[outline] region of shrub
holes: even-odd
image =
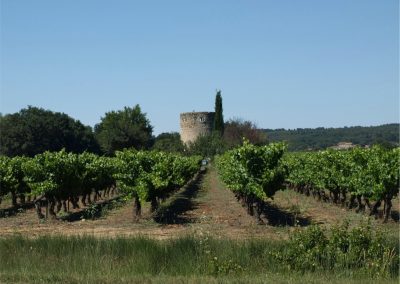
[[[362,224],[351,229],[348,222],[344,222],[342,225],[332,228],[329,232],[318,226],[312,226],[302,231],[297,231],[291,236],[287,246],[277,251],[272,252],[273,256],[283,264],[290,270],[304,271],[327,270],[334,270],[338,271],[351,270],[359,270],[362,274],[367,274],[373,277],[387,277],[397,273],[399,265],[399,261],[396,249],[387,244],[383,236],[382,232],[374,232],[371,228],[370,224]]]

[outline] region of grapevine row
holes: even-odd
[[[384,203],[384,221],[387,221],[390,215],[392,204],[392,199],[399,194],[400,148],[389,150],[376,145],[369,149],[357,148],[345,151],[332,150],[332,149],[317,152],[297,153],[285,155],[284,162],[287,172],[286,181],[290,187],[300,192],[310,195],[311,194],[320,199],[352,208],[357,208],[357,211],[364,211],[367,207],[370,211],[370,215],[376,215],[380,206]]]
[[[257,219],[262,223],[261,216],[265,205],[264,200],[267,198],[272,198],[276,191],[282,188],[285,176],[284,169],[281,164],[281,160],[287,146],[282,143],[273,143],[266,146],[256,146],[244,141],[243,146],[226,152],[225,154],[216,158],[216,162],[220,176],[222,180],[230,190],[234,192],[236,197],[247,209],[250,215],[256,215]]]
[[[238,199],[247,207],[249,213],[257,216],[260,220],[260,214],[263,210],[264,200],[274,195],[277,190],[284,188],[283,184],[302,193],[312,194],[319,199],[327,200],[352,208],[357,207],[357,211],[364,211],[368,207],[370,215],[377,215],[379,207],[383,204],[384,221],[387,221],[391,213],[392,199],[399,194],[400,148],[389,150],[378,146],[374,146],[368,149],[356,148],[346,151],[340,151],[331,149],[317,152],[289,153],[284,155],[285,145],[281,143],[277,143],[264,146],[256,146],[245,142],[243,146],[227,152],[216,159],[217,165],[221,179],[235,194]]]
[[[33,158],[21,157],[8,158],[4,156],[0,156],[0,198],[7,194],[11,194],[13,205],[17,204],[17,197],[24,203],[26,197],[33,200],[39,219],[44,217],[41,211],[41,201],[46,200],[49,205],[49,212],[52,217],[62,208],[66,211],[66,202],[70,201],[74,208],[78,208],[79,198],[84,205],[91,202],[90,197],[93,192],[97,198],[101,192],[108,194],[118,188],[121,193],[133,197],[135,201],[135,212],[140,215],[141,203],[151,201],[153,210],[157,209],[158,203],[174,190],[185,184],[199,168],[200,157],[187,157],[159,152],[151,152],[128,150],[117,152],[115,157],[103,157],[88,153],[78,154],[68,153],[63,150],[58,152],[47,152],[37,155]]]

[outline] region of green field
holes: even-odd
[[[398,264],[395,263],[387,278],[380,275],[372,275],[367,271],[354,267],[342,268],[329,270],[317,269],[313,272],[308,271],[304,273],[298,270],[293,271],[275,259],[272,252],[285,251],[288,241],[272,241],[264,239],[256,240],[219,240],[206,237],[202,238],[186,237],[161,241],[141,237],[129,238],[63,237],[41,237],[34,239],[29,239],[21,237],[0,238],[0,283],[7,283],[327,283],[396,283]]]

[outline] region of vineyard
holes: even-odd
[[[256,146],[245,141],[243,145],[215,158],[221,179],[251,215],[255,215],[260,224],[264,222],[262,214],[265,210],[266,200],[272,199],[278,190],[288,189],[307,195],[311,195],[318,200],[335,204],[342,207],[366,213],[371,216],[382,217],[385,222],[389,219],[393,200],[399,192],[400,147],[390,150],[377,146],[368,149],[358,148],[346,151],[330,150],[315,152],[287,153],[285,143],[274,143],[264,146]],[[201,157],[185,157],[175,154],[152,151],[135,151],[131,150],[117,151],[114,157],[104,157],[89,153],[75,154],[63,150],[58,152],[45,152],[32,158],[0,156],[0,197],[10,195],[13,206],[29,203],[34,204],[39,219],[45,218],[41,208],[46,205],[46,213],[53,217],[61,211],[68,212],[71,203],[73,209],[79,208],[79,202],[84,206],[103,197],[119,195],[133,200],[133,218],[140,218],[143,204],[150,203],[150,211],[155,212],[161,203],[189,181],[200,168]]]
[[[164,153],[126,150],[117,152],[115,157],[103,157],[88,153],[78,154],[68,153],[63,150],[58,152],[47,152],[37,155],[33,158],[19,157],[9,158],[4,156],[0,157],[0,198],[8,194],[12,195],[12,205],[17,206],[18,199],[21,204],[32,201],[35,206],[39,220],[45,217],[42,211],[42,206],[46,205],[48,213],[53,217],[62,210],[67,213],[70,202],[74,209],[79,207],[78,203],[79,199],[84,206],[92,202],[91,198],[94,194],[94,201],[101,197],[109,196],[117,191],[122,195],[134,200],[135,216],[140,216],[142,202],[151,202],[153,212],[157,209],[160,200],[164,200],[169,194],[183,186],[199,170],[201,158],[197,157],[182,157],[178,155]]]
[[[399,189],[400,148],[389,150],[377,146],[367,149],[357,148],[347,151],[328,150],[314,153],[303,153],[288,155],[284,161],[287,174],[287,182],[289,187],[307,195],[311,194],[320,200],[327,201],[352,209],[356,207],[358,212],[363,212],[367,209],[370,215],[378,216],[378,209],[383,206],[384,221],[388,221],[392,206],[392,199],[398,195]]]
[[[127,283],[146,282],[150,275],[160,283],[183,283],[192,277],[197,281],[208,283],[232,283],[265,283],[265,279],[274,279],[278,282],[301,282],[314,283],[329,282],[333,274],[338,283],[349,282],[353,279],[368,283],[383,279],[393,282],[398,275],[398,223],[389,218],[393,206],[396,213],[399,208],[393,200],[399,197],[399,149],[388,150],[377,146],[367,149],[357,148],[345,151],[330,150],[315,152],[289,153],[284,143],[256,146],[245,141],[243,145],[216,157],[205,170],[201,170],[201,157],[188,157],[164,152],[125,150],[116,152],[114,157],[104,157],[89,153],[47,152],[32,157],[0,157],[0,196],[4,199],[3,203],[20,209],[16,215],[0,217],[0,282],[33,282],[29,279],[39,279],[37,283],[50,282],[59,283],[96,282],[113,283],[124,279]],[[66,219],[61,217],[82,210],[90,210],[101,202],[123,200],[122,204],[95,218]],[[32,204],[31,210],[23,205]]]
[[[390,150],[377,146],[368,149],[356,148],[348,151],[330,150],[316,152],[290,153],[284,154],[285,145],[281,143],[273,143],[267,146],[258,147],[245,142],[243,146],[227,152],[216,159],[223,182],[233,191],[237,197],[247,208],[250,215],[255,214],[260,222],[266,198],[273,198],[276,191],[287,187],[307,195],[311,194],[320,200],[327,201],[352,209],[356,207],[358,212],[364,212],[368,207],[369,215],[378,216],[378,209],[383,205],[383,216],[385,223],[389,218],[392,206],[392,200],[399,194],[400,147]]]

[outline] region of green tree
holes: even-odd
[[[253,122],[249,121],[245,121],[241,119],[230,119],[225,125],[225,129],[223,139],[226,144],[228,148],[233,148],[237,146],[242,145],[243,141],[243,138],[245,138],[251,143],[257,145],[262,145],[267,143],[267,138],[265,132],[257,128]]]
[[[215,102],[215,116],[213,129],[216,133],[217,132],[222,136],[224,132],[224,125],[223,112],[222,101],[221,90],[218,90],[216,95]]]
[[[184,145],[181,140],[180,135],[180,134],[176,132],[171,132],[173,133],[162,133],[155,138],[155,140],[154,144],[152,148],[156,150],[173,153],[183,153],[185,148]]]
[[[141,107],[137,104],[134,108],[126,107],[123,110],[107,112],[103,118],[101,118],[101,122],[95,126],[95,136],[103,152],[108,155],[113,155],[116,150],[121,150],[125,148],[145,149],[150,146],[152,139],[152,132],[153,128],[150,124],[150,121],[146,118],[146,114],[141,112]]]
[[[19,155],[32,156],[47,151],[58,151],[64,148],[68,151],[80,153],[84,151],[98,152],[99,148],[93,134],[92,129],[88,126],[83,125],[80,121],[74,119],[63,113],[54,112],[40,108],[30,106],[21,110],[17,113],[4,115],[0,117],[0,154],[10,156],[15,156]]]
[[[192,155],[199,155],[203,157],[211,157],[211,159],[214,155],[221,154],[225,151],[226,147],[222,138],[219,134],[220,133],[215,132],[210,135],[206,135],[200,136],[193,142],[188,144],[187,154]]]

